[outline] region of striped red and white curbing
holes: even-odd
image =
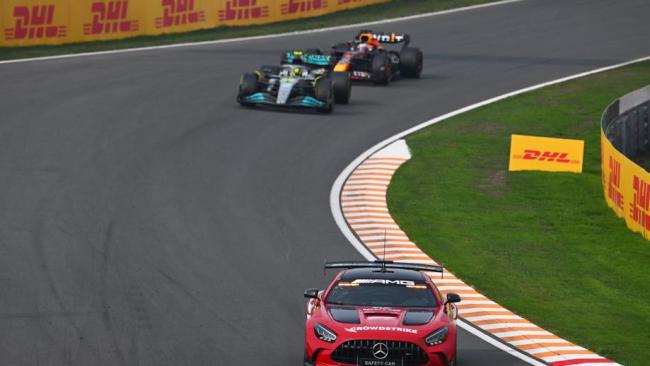
[[[386,194],[388,186],[395,171],[405,162],[410,159],[410,153],[404,140],[399,140],[372,155],[357,167],[347,179],[341,193],[340,200],[344,217],[350,227],[367,248],[376,256],[388,260],[432,264],[436,264],[434,260],[422,251],[408,237],[393,220],[387,207]],[[593,366],[602,365],[613,366],[618,364],[561,338],[541,328],[508,310],[479,293],[446,270],[442,279],[438,274],[431,278],[442,292],[451,291],[460,294],[463,300],[458,307],[460,317],[515,348],[539,360],[555,366],[575,366],[580,365]]]

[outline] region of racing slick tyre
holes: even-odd
[[[350,76],[348,72],[332,72],[332,78],[334,91],[334,99],[337,104],[348,104],[351,96],[351,81]]]
[[[254,106],[254,103],[245,102],[243,99],[245,97],[255,93],[258,89],[258,75],[254,73],[244,73],[241,78],[237,100],[240,104],[240,105],[249,107]]]
[[[405,77],[414,78],[419,78],[421,74],[423,66],[423,56],[422,52],[419,48],[409,47],[404,47],[400,52],[400,74]]]
[[[324,107],[321,108],[320,111],[326,113],[331,113],[333,108],[334,101],[333,86],[332,80],[328,78],[321,78],[316,83],[314,92],[315,98],[325,103]]]
[[[372,77],[375,84],[388,85],[391,79],[391,72],[389,60],[387,53],[377,53],[373,58],[371,64]]]

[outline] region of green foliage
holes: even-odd
[[[436,260],[444,263],[451,271],[489,297],[546,329],[626,365],[646,365],[650,354],[650,242],[630,231],[605,203],[600,178],[599,122],[602,111],[616,98],[650,83],[650,63],[646,62],[550,87],[493,104],[432,126],[407,138],[414,157],[399,169],[389,188],[388,201],[393,216],[408,235]],[[584,174],[535,172],[507,172],[510,134],[524,134],[585,140]]]

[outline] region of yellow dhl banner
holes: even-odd
[[[582,171],[584,150],[584,141],[580,140],[563,139],[520,135],[512,135],[511,140],[509,171],[535,170],[559,172],[570,172],[581,173]]]
[[[620,217],[624,219],[628,227],[633,231],[641,233],[646,239],[650,239],[650,174],[643,168],[637,165],[617,150],[605,136],[601,129],[601,145],[602,183],[606,202],[616,213]]]
[[[242,25],[261,24],[322,15],[346,9],[384,2],[389,0],[1,0],[0,5],[0,46],[16,46],[54,44],[87,41],[117,39],[140,35],[152,35],[181,32],[211,28],[223,25]]]

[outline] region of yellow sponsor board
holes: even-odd
[[[509,171],[535,170],[559,172],[570,172],[581,173],[582,171],[584,150],[584,141],[580,140],[575,140],[532,136],[518,135],[512,135],[511,140]]]
[[[19,46],[68,43],[85,41],[117,39],[140,35],[154,35],[190,31],[217,27],[224,25],[242,25],[261,24],[322,15],[346,9],[384,2],[388,0],[73,0],[1,0],[0,5],[0,46]]]
[[[606,202],[616,213],[620,217],[624,219],[628,227],[633,231],[641,233],[646,239],[650,239],[650,174],[618,151],[605,136],[601,129],[601,145],[602,183]]]

